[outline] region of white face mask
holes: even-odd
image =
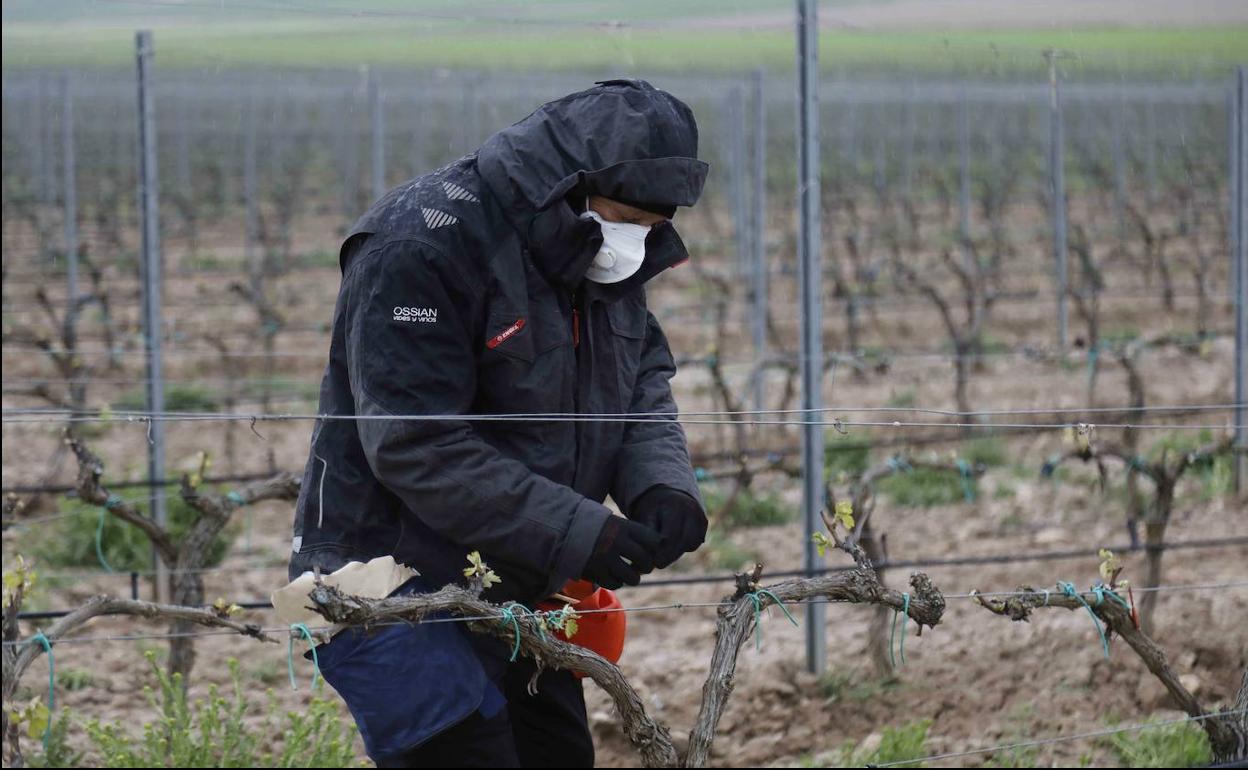
[[[580,217],[591,218],[599,223],[603,238],[603,243],[586,273],[586,277],[592,281],[603,284],[617,283],[626,279],[635,274],[640,268],[645,256],[645,241],[651,226],[606,221],[596,212],[588,208]]]

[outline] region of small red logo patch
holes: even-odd
[[[499,334],[490,339],[487,343],[488,348],[493,349],[523,329],[525,325],[525,320],[521,318]]]

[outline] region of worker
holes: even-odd
[[[695,205],[709,167],[697,158],[697,125],[687,104],[641,80],[610,80],[551,102],[487,139],[479,150],[387,192],[350,230],[340,250],[341,280],[319,410],[295,515],[290,576],[326,575],[386,556],[408,571],[390,593],[426,592],[466,580],[467,555],[474,551],[502,580],[484,591],[485,599],[534,607],[578,579],[595,591],[630,586],[702,545],[708,525],[669,382],[676,369],[664,332],[647,306],[644,284],[690,257],[671,221],[678,208]],[[370,757],[380,766],[592,766],[594,757],[581,680],[568,671],[542,670],[523,657],[511,661],[511,645],[452,621],[345,630],[317,649],[321,672],[350,706]],[[623,516],[603,505],[608,494]]]

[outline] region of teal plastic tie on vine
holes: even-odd
[[[899,614],[903,617],[902,624],[902,630],[900,646],[900,656],[901,662],[904,666],[906,662],[904,650],[904,644],[906,633],[906,628],[910,603],[910,595],[907,593],[903,593],[903,610],[899,613],[895,610],[890,635],[890,642],[889,646],[890,662],[893,668],[897,667],[896,657],[893,652],[898,618]]]
[[[694,469],[695,477],[696,481],[703,481],[707,479],[708,474],[706,468],[698,467]]]
[[[1065,596],[1077,599],[1082,606],[1086,609],[1099,635],[1105,658],[1110,659],[1108,641],[1102,627],[1090,605],[1083,598],[1081,594],[1077,591],[1072,583],[1062,581],[1057,583],[1057,586]]]
[[[902,630],[899,648],[899,653],[902,664],[905,665],[906,663],[904,648],[909,617],[908,614],[910,603],[910,595],[907,593],[903,593],[904,605],[902,613]]]
[[[1129,611],[1130,607],[1129,603],[1115,592],[1114,590],[1103,584],[1099,583],[1091,589],[1096,598],[1096,603],[1098,606],[1103,603],[1106,597],[1118,602],[1121,607]]]
[[[517,659],[520,648],[521,629],[518,620],[515,616],[514,611],[515,606],[523,606],[513,602],[501,607],[501,616],[500,620],[505,624],[509,621],[512,625],[514,636],[514,644],[510,659],[513,662]]]
[[[242,506],[246,504],[246,502],[242,496],[235,490],[231,490],[226,495],[226,499],[238,506]]]
[[[893,455],[887,462],[889,468],[895,472],[908,472],[913,470],[913,467],[902,457],[898,455]]]
[[[292,690],[297,690],[293,660],[293,652],[295,637],[293,632],[298,632],[302,638],[306,638],[310,646],[314,668],[312,684],[314,690],[319,680],[319,661],[314,638],[306,624],[296,623],[290,626],[292,634],[288,638],[288,673]]]
[[[105,571],[110,574],[114,573],[113,569],[106,559],[103,552],[102,539],[106,514],[108,507],[107,502],[105,506],[100,508],[94,540],[95,550],[98,562]]]
[[[1087,356],[1088,371],[1087,373],[1089,385],[1095,378],[1098,366],[1100,343],[1090,346]]]
[[[966,460],[959,458],[956,462],[959,470],[964,496],[967,502],[974,502],[975,498],[975,489],[972,481],[971,468],[969,464]]]
[[[523,615],[527,615],[535,621],[535,625],[539,636],[544,642],[547,638],[544,630],[545,622],[545,618],[555,614],[559,610],[545,612],[545,613],[533,610],[523,604],[513,603],[512,606]]]
[[[31,639],[31,643],[37,643],[41,645],[46,653],[49,661],[48,722],[42,737],[43,746],[46,754],[51,734],[53,720],[55,712],[55,699],[54,684],[55,678],[54,657],[50,640],[41,632],[37,632]]]
[[[746,596],[752,600],[754,605],[755,621],[755,631],[756,651],[761,650],[761,623],[760,625],[762,607],[760,597],[765,596],[769,597],[775,605],[779,607],[788,619],[794,626],[798,626],[798,623],[785,606],[784,603],[769,590],[764,589],[746,594]]]
[[[570,615],[574,614],[575,611],[572,605],[565,605],[561,608],[551,613],[555,627],[561,629],[566,629],[566,625]],[[571,635],[564,630],[565,636],[571,639]]]

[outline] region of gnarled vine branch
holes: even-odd
[[[1215,718],[1202,718],[1210,713],[1194,694],[1183,685],[1178,674],[1169,663],[1163,650],[1146,633],[1136,626],[1131,609],[1120,602],[1102,599],[1094,592],[1081,593],[1078,597],[1060,593],[1037,591],[1029,587],[1022,587],[1018,595],[1005,598],[975,597],[978,603],[993,613],[1018,621],[1027,621],[1036,609],[1055,608],[1079,611],[1088,608],[1105,624],[1107,637],[1115,634],[1126,642],[1190,717],[1202,717],[1199,723],[1209,739],[1215,763],[1248,759],[1248,672],[1244,674],[1234,707],[1224,710],[1232,712]]]

